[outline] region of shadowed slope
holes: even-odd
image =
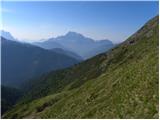
[[[39,84],[33,85],[31,90],[26,97],[26,102],[17,104],[12,110],[7,112],[3,117],[6,118],[158,118],[158,73],[158,16],[157,16],[144,25],[141,29],[129,38],[125,42],[106,53],[97,56],[71,68],[55,72],[57,73],[51,73],[40,80]]]

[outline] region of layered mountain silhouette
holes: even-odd
[[[0,32],[1,32],[1,36],[2,36],[7,39],[10,40],[17,40],[10,34],[12,33],[2,30]]]
[[[28,84],[28,91],[17,105],[3,115],[3,118],[72,118],[141,118],[158,118],[158,108],[159,104],[158,101],[159,95],[158,90],[159,86],[158,73],[158,42],[159,33],[158,26],[159,28],[158,20],[159,22],[158,15],[148,22],[134,34],[121,44],[112,49],[105,53],[96,56],[90,59],[76,65],[72,67],[61,70],[51,72],[47,75],[35,80],[32,84]],[[67,36],[72,38],[75,34],[69,33]],[[58,39],[63,42],[63,36]],[[83,36],[77,34],[78,38]],[[88,40],[88,44],[90,44],[91,40]],[[74,43],[74,40],[68,39]],[[80,43],[83,44],[82,40]]]
[[[92,57],[100,53],[106,52],[108,50],[114,46],[114,44],[109,40],[98,40],[96,41],[90,38],[86,37],[81,34],[74,32],[68,32],[66,35],[57,37],[58,38],[50,38],[50,39],[43,42],[35,42],[34,44],[46,49],[60,48],[67,51],[71,51],[82,57],[83,59],[87,59]]]
[[[16,87],[18,86],[25,81],[39,76],[48,72],[52,70],[56,70],[68,67],[73,65],[81,61],[81,59],[76,58],[66,55],[68,54],[62,53],[54,52],[54,50],[50,51],[51,50],[46,50],[36,46],[30,44],[22,43],[16,41],[8,40],[3,37],[1,37],[1,45],[2,51],[1,55],[2,61],[2,84],[9,86],[13,86]]]
[[[66,50],[59,48],[54,48],[49,50],[51,50],[51,51],[62,54],[72,57],[78,60],[78,61],[82,61],[84,59],[82,57],[71,51],[64,49]]]

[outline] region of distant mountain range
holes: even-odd
[[[2,61],[2,84],[9,86],[13,86],[16,87],[18,86],[25,81],[35,77],[37,77],[52,70],[56,70],[68,67],[80,62],[82,59],[77,57],[76,54],[74,59],[74,55],[70,56],[68,52],[67,55],[64,51],[58,52],[56,51],[58,50],[47,50],[30,44],[17,42],[18,41],[9,40],[2,37],[1,38],[1,45],[2,51],[1,55]]]
[[[2,113],[6,111],[12,107],[20,96],[18,91],[19,87],[20,88],[25,84],[29,82],[33,83],[32,82],[33,79],[36,79],[43,75],[48,73],[48,72],[57,70],[72,66],[84,60],[85,59],[92,57],[98,54],[106,51],[112,47],[114,46],[111,41],[107,40],[104,40],[96,41],[92,39],[85,37],[82,35],[74,32],[70,32],[64,36],[49,39],[43,42],[29,43],[20,42],[19,40],[14,38],[10,33],[2,30],[1,33],[1,59],[1,65],[2,71],[1,82],[3,86],[3,90]],[[13,92],[11,91],[14,90]]]
[[[108,40],[102,40],[96,41],[92,39],[85,37],[82,35],[78,33],[74,32],[68,32],[66,35],[57,37],[58,38],[51,38],[43,42],[36,42],[32,44],[24,43],[20,42],[16,39],[8,32],[2,30],[1,32],[2,52],[2,84],[16,87],[23,83],[25,81],[33,78],[50,71],[65,68],[80,62],[85,59],[87,59],[96,55],[102,53],[106,51],[114,46],[112,42]]]
[[[97,41],[90,38],[86,37],[81,34],[74,32],[68,32],[66,35],[57,37],[58,38],[51,38],[45,41],[41,42],[37,42],[33,43],[33,44],[41,47],[47,49],[60,48],[64,50],[71,51],[82,57],[83,59],[87,59],[92,57],[100,53],[106,52],[108,50],[114,46],[114,44],[109,40],[97,40]]]
[[[51,50],[55,48],[60,50],[61,49],[62,51],[69,52],[75,55],[79,58],[83,59],[87,59],[97,55],[101,53],[105,52],[110,49],[114,47],[116,45],[112,43],[112,41],[106,39],[104,40],[96,40],[86,37],[79,33],[73,32],[68,32],[66,35],[57,37],[55,38],[51,38],[44,40],[40,42],[34,42],[29,44],[32,44],[45,49]],[[9,32],[2,30],[1,31],[1,36],[9,40],[18,41],[18,40],[13,37]]]
[[[45,75],[30,82],[24,85],[29,87],[20,89],[26,91],[23,97],[18,101],[16,105],[3,114],[2,118],[18,119],[27,118],[38,119],[42,118],[49,119],[53,118],[64,119],[91,119],[95,118],[100,119],[127,119],[134,118],[138,119],[142,118],[151,119],[158,119],[159,117],[159,66],[158,68],[159,62],[159,15],[150,20],[134,34],[127,39],[127,40],[106,52],[98,55],[90,59],[84,61],[69,68],[61,70],[53,71]],[[41,59],[45,58],[43,52],[37,52],[43,55],[42,56]],[[8,88],[7,94],[9,94],[12,88]],[[5,103],[10,101],[5,96]],[[11,99],[14,93],[11,93]]]

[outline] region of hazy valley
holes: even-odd
[[[81,34],[73,32],[69,32],[65,35],[55,38],[51,38],[42,42],[35,42],[31,44],[27,43],[23,43],[16,40],[10,35],[2,34],[1,40],[2,50],[1,56],[2,58],[2,93],[2,118],[158,118],[158,109],[159,103],[158,88],[159,84],[158,77],[158,43],[159,15],[150,20],[141,28],[126,40],[118,45],[113,44],[110,40],[100,40],[96,41]]]

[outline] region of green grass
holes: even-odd
[[[40,80],[41,84],[36,84],[30,92],[26,95],[25,100],[27,101],[18,104],[11,110],[6,113],[2,118],[158,118],[158,110],[159,102],[158,104],[159,97],[158,88],[159,84],[158,79],[158,35],[158,16],[150,21],[141,29],[136,34],[120,45],[108,52],[97,56],[91,59],[71,68],[56,72],[57,73],[50,73],[44,80]]]

